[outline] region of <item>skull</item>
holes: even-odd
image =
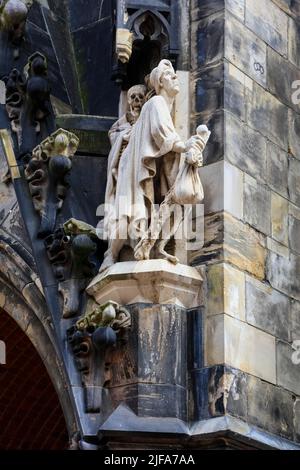
[[[141,111],[143,104],[144,106],[146,95],[146,87],[143,85],[135,85],[128,90],[128,102],[130,110],[130,114],[131,113],[133,117],[138,118]]]

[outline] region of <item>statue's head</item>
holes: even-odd
[[[143,104],[144,106],[146,95],[146,87],[143,85],[135,85],[129,89],[127,94],[130,111],[133,116],[137,116],[140,114]]]
[[[171,62],[166,59],[160,61],[158,66],[153,69],[150,75],[150,84],[155,90],[158,96],[163,88],[169,96],[174,97],[179,91],[179,81]]]

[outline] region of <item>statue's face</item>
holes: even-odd
[[[161,81],[162,88],[166,91],[168,95],[173,96],[177,95],[178,94],[180,90],[178,77],[173,69],[169,68],[162,74]]]
[[[146,94],[146,89],[145,87],[141,85],[141,86],[138,85],[133,87],[128,91],[128,102],[130,110],[130,112],[134,115],[140,114],[143,104],[144,106]]]

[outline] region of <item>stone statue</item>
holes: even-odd
[[[197,167],[201,165],[202,154],[210,134],[205,125],[198,133],[184,143],[175,129],[171,115],[175,98],[179,91],[179,82],[170,60],[162,60],[156,68],[151,72],[149,80],[151,88],[155,90],[156,95],[152,97],[145,103],[139,116],[130,133],[129,141],[118,163],[118,173],[113,175],[113,168],[109,164],[108,173],[108,183],[106,196],[114,192],[113,204],[111,204],[112,199],[107,197],[105,202],[107,206],[104,224],[106,228],[110,242],[100,272],[118,261],[119,253],[125,244],[130,244],[134,251],[135,260],[149,259],[151,250],[155,247],[157,251],[154,257],[167,259],[173,262],[178,262],[176,258],[165,251],[166,240],[160,240],[161,229],[164,224],[164,218],[157,207],[161,208],[167,204],[186,204],[186,199],[180,199],[180,194],[184,192],[182,188],[187,182],[193,182],[187,189],[192,193],[188,200],[193,203],[201,202],[203,198],[203,192]],[[178,222],[174,226],[170,236],[174,234]],[[189,174],[192,168],[192,179]],[[113,186],[111,180],[115,178]],[[178,184],[181,188],[178,192]]]

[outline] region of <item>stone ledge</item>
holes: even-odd
[[[100,304],[110,300],[116,301],[122,305],[127,305],[135,303],[168,304],[190,309],[202,305],[201,292],[201,288],[203,279],[199,271],[195,268],[180,264],[174,265],[165,260],[148,260],[146,261],[141,261],[121,262],[114,265],[105,272],[98,275],[90,284],[87,289],[87,293],[90,295]]]

